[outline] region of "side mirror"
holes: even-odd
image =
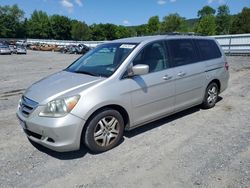
[[[149,66],[144,64],[140,64],[136,65],[132,67],[131,72],[129,76],[143,75],[148,73],[149,71]]]

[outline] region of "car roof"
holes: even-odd
[[[182,35],[154,35],[156,36],[151,36],[135,37],[128,38],[118,39],[110,42],[114,42],[129,43],[134,43],[149,42],[157,40],[168,39],[211,39],[209,40],[214,39],[210,37],[198,36]]]

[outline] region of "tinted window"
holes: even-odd
[[[195,47],[192,40],[188,39],[181,39],[177,40],[169,40],[168,42],[170,51],[174,66],[179,66],[188,64],[193,63],[198,61],[198,57],[196,52]]]
[[[200,51],[201,56],[202,60],[207,60],[221,57],[221,53],[216,43],[214,42],[216,41],[210,40],[205,40],[199,39],[201,40],[195,40]]]
[[[160,42],[155,42],[148,45],[136,56],[133,62],[133,65],[142,64],[150,65],[149,66],[149,72],[155,72],[160,71],[169,67],[169,62],[167,54],[166,54],[163,42],[162,42],[158,41]]]

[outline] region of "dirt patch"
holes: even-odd
[[[228,105],[224,105],[226,106],[223,106],[224,111],[232,111],[233,107]]]
[[[238,72],[245,71],[249,71],[250,69],[250,67],[244,67],[240,69],[237,69],[234,71]]]

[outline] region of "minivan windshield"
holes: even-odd
[[[108,44],[103,44],[92,50],[77,60],[66,69],[64,70],[71,72],[86,74],[94,76],[108,77],[111,76],[122,63],[130,53],[134,50],[137,45],[136,43],[106,43]]]

